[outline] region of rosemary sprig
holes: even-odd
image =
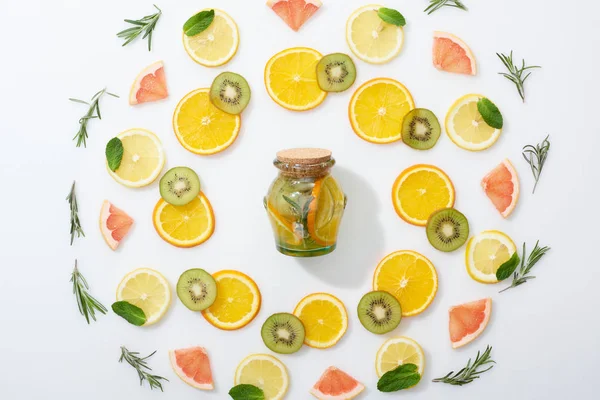
[[[95,312],[97,311],[103,314],[106,314],[107,310],[102,304],[88,293],[89,287],[87,282],[83,276],[79,271],[77,265],[77,260],[75,260],[75,265],[70,280],[73,284],[73,292],[75,295],[80,313],[85,317],[88,324],[90,323],[90,316],[95,322],[96,320]]]
[[[524,146],[522,154],[525,160],[529,163],[535,180],[535,184],[532,193],[535,193],[539,178],[548,155],[549,150],[550,148],[549,135],[541,142],[534,146],[532,145],[528,145]]]
[[[506,73],[500,72],[499,74],[505,77],[516,85],[518,92],[524,103],[525,101],[525,91],[524,84],[527,78],[531,75],[532,71],[528,72],[523,78],[523,74],[530,69],[541,68],[541,66],[526,66],[524,58],[522,61],[521,67],[516,66],[513,61],[513,53],[511,49],[510,55],[506,55],[502,53],[496,53],[509,72],[510,73]]]
[[[434,379],[433,382],[438,382],[460,386],[470,383],[474,380],[479,378],[481,374],[492,369],[495,365],[491,365],[487,368],[482,370],[477,370],[487,364],[496,364],[491,358],[492,347],[488,345],[482,355],[478,350],[475,360],[472,364],[470,358],[466,366],[456,373],[452,371],[445,376],[440,378]]]
[[[430,4],[424,11],[429,15],[441,8],[446,6],[449,7],[454,7],[466,11],[468,10],[466,6],[459,0],[430,0]]]
[[[92,97],[91,102],[87,102],[79,99],[69,98],[69,100],[75,102],[85,104],[89,106],[87,113],[79,119],[79,123],[80,127],[78,133],[74,136],[73,140],[77,139],[76,147],[80,147],[82,143],[85,148],[86,146],[86,141],[88,137],[87,125],[89,120],[96,118],[101,119],[101,115],[99,105],[99,100],[105,93],[111,96],[118,98],[119,96],[106,91],[106,88],[105,88],[98,92]]]
[[[521,265],[517,272],[516,270],[513,275],[513,280],[512,284],[508,287],[500,291],[501,293],[507,290],[518,286],[525,283],[529,280],[535,278],[535,276],[530,276],[528,275],[530,271],[533,267],[550,249],[550,247],[539,247],[539,239],[534,248],[529,256],[526,262],[526,245],[527,244],[523,243],[523,248],[521,260]]]
[[[136,369],[140,382],[140,386],[142,385],[144,380],[147,380],[151,389],[158,388],[163,391],[161,380],[169,381],[168,379],[160,376],[150,374],[148,371],[153,371],[147,364],[146,360],[153,356],[156,352],[156,350],[146,357],[140,358],[138,352],[130,352],[125,346],[121,346],[121,355],[118,362],[123,362],[123,360]]]
[[[152,37],[153,31],[159,19],[162,14],[162,10],[155,5],[153,5],[158,11],[157,13],[145,16],[138,20],[125,19],[124,21],[134,26],[119,32],[117,36],[125,40],[122,46],[125,46],[134,40],[138,36],[143,33],[142,39],[148,38],[148,51],[151,51]]]
[[[78,205],[76,196],[75,189],[76,182],[74,180],[69,194],[66,198],[69,204],[70,208],[70,229],[71,239],[70,243],[72,246],[74,239],[76,233],[78,237],[85,236],[83,229],[82,229],[78,215]]]

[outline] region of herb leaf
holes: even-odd
[[[508,69],[509,73],[505,73],[501,72],[499,74],[503,76],[509,80],[514,83],[523,102],[525,102],[525,91],[524,84],[526,80],[531,74],[529,71],[523,78],[523,75],[527,70],[532,69],[541,68],[541,66],[526,66],[524,58],[522,61],[521,67],[516,66],[513,61],[513,53],[511,49],[510,55],[506,55],[501,53],[496,53],[506,68]]]
[[[489,366],[487,369],[478,371],[478,368],[488,364],[496,364],[491,358],[492,347],[488,345],[482,355],[478,350],[475,360],[472,364],[470,358],[466,366],[456,373],[452,371],[445,376],[440,378],[434,379],[433,382],[437,382],[460,386],[470,383],[474,380],[479,378],[481,374],[492,369],[494,365]]]
[[[185,35],[189,36],[193,36],[198,34],[202,32],[207,29],[214,20],[215,13],[213,9],[206,11],[202,11],[189,18],[184,24],[183,28]]]
[[[229,391],[229,395],[235,400],[264,400],[265,398],[263,390],[253,385],[247,384],[242,384],[235,386]]]
[[[499,110],[493,102],[486,98],[481,98],[477,104],[477,108],[483,119],[490,127],[497,129],[501,129],[503,126],[503,118]]]
[[[459,0],[430,0],[430,4],[424,11],[429,15],[441,8],[445,6],[451,7],[458,8],[462,10],[467,11],[467,7]]]
[[[79,119],[79,123],[80,127],[79,130],[73,138],[73,140],[77,140],[76,147],[79,147],[83,144],[84,147],[86,147],[86,141],[88,137],[87,124],[90,119],[94,119],[96,118],[101,119],[101,115],[100,111],[99,102],[103,95],[106,94],[117,98],[120,96],[106,91],[106,87],[96,93],[92,98],[90,103],[84,101],[79,99],[69,98],[69,100],[77,103],[85,104],[89,106],[87,113]]]
[[[496,272],[496,277],[499,282],[511,276],[516,269],[519,264],[520,260],[518,253],[515,251],[509,260],[503,263]]]
[[[119,301],[112,304],[112,308],[113,312],[126,320],[130,323],[136,326],[141,326],[145,324],[147,320],[145,313],[142,309],[126,301]]]
[[[546,160],[550,148],[549,135],[543,141],[535,146],[529,145],[524,146],[522,154],[524,158],[529,164],[535,180],[533,191],[534,194],[539,180],[539,178]]]
[[[142,39],[148,38],[148,50],[151,51],[152,37],[153,31],[158,21],[162,14],[162,10],[155,5],[154,6],[159,12],[154,14],[148,15],[138,20],[125,19],[124,21],[134,26],[119,32],[117,36],[125,40],[122,46],[125,46],[131,42],[141,34],[144,33]]]
[[[414,364],[403,364],[392,370],[385,373],[379,380],[377,386],[378,390],[382,392],[393,392],[409,388],[418,384],[421,378],[420,374],[418,372],[418,367]]]
[[[106,157],[108,164],[109,168],[114,172],[118,169],[121,163],[124,151],[122,142],[118,137],[114,137],[107,143],[105,151]]]
[[[402,27],[402,26],[406,25],[406,21],[403,15],[397,10],[383,7],[378,9],[378,14],[379,18],[385,22],[394,25]]]
[[[75,265],[70,280],[73,284],[73,292],[76,298],[79,311],[85,317],[88,324],[90,323],[90,317],[96,322],[95,310],[106,315],[107,309],[102,304],[88,293],[89,287],[87,282],[83,276],[79,271],[77,265],[77,260],[75,260]]]
[[[530,271],[533,267],[550,249],[550,247],[539,247],[539,239],[534,248],[528,258],[526,258],[526,245],[527,244],[523,243],[523,249],[521,259],[521,265],[518,271],[514,272],[513,276],[513,280],[512,284],[508,287],[500,291],[500,293],[512,288],[516,287],[525,283],[529,280],[536,277],[528,275]]]
[[[85,236],[84,232],[81,226],[78,214],[78,206],[76,194],[75,189],[75,182],[74,180],[69,194],[66,199],[68,201],[70,208],[70,231],[71,239],[70,243],[72,246],[76,233],[78,237]]]
[[[151,389],[158,388],[163,391],[161,380],[170,381],[162,376],[153,375],[148,372],[153,370],[147,365],[147,360],[156,353],[156,351],[145,357],[139,357],[139,352],[130,352],[125,346],[121,346],[121,355],[118,362],[126,361],[130,365],[136,369],[140,382],[140,386],[142,385],[144,380],[147,380]]]

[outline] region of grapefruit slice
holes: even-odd
[[[130,91],[129,104],[133,105],[160,100],[167,97],[168,93],[164,71],[164,65],[162,61],[157,61],[147,67],[139,73],[134,82]]]
[[[443,71],[471,75],[476,75],[477,69],[475,58],[472,52],[465,42],[453,35],[448,33],[436,31],[434,32],[433,51],[433,63],[436,68]]]
[[[134,220],[122,210],[116,207],[107,200],[104,200],[101,210],[100,217],[100,230],[106,242],[112,250],[116,250],[123,238],[127,235]]]
[[[364,390],[365,386],[343,371],[331,365],[323,374],[317,383],[311,388],[310,393],[318,399],[325,400],[348,400],[354,398]]]
[[[512,164],[508,159],[506,159],[486,175],[481,182],[482,187],[488,197],[503,217],[506,218],[512,213],[517,203],[519,195],[519,182],[517,173]]]
[[[177,375],[186,383],[198,389],[205,390],[214,390],[212,374],[210,366],[210,361],[206,351],[203,347],[192,347],[187,349],[170,350],[169,355],[172,367]]]
[[[266,4],[295,31],[298,31],[303,24],[322,6],[322,2],[319,0],[268,0]]]
[[[452,347],[456,349],[469,343],[478,337],[485,329],[489,321],[491,313],[492,302],[492,298],[485,298],[480,300],[451,307],[449,310],[449,330]]]

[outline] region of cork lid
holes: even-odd
[[[282,150],[276,153],[277,160],[283,163],[301,165],[310,165],[324,163],[330,161],[333,153],[330,150],[317,148],[295,148],[291,149]]]

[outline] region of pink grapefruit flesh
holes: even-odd
[[[352,399],[362,392],[365,386],[343,371],[333,366],[327,369],[316,384],[311,388],[310,393],[320,400],[347,400]]]
[[[298,31],[303,24],[322,6],[321,0],[267,0],[267,6],[268,6],[295,31]]]
[[[101,232],[106,242],[112,250],[116,250],[120,243],[129,231],[134,221],[132,218],[123,211],[115,206],[107,200],[105,200],[102,206],[100,216],[100,226]]]
[[[488,197],[496,208],[505,219],[512,213],[516,206],[519,195],[519,182],[517,173],[510,161],[506,159],[486,175],[481,182],[482,187]]]
[[[168,95],[164,70],[164,65],[162,61],[158,61],[145,68],[136,78],[131,88],[129,102],[131,105],[135,105],[160,100],[166,98]]]
[[[491,314],[492,298],[485,298],[480,300],[459,305],[450,308],[449,313],[449,330],[451,343],[453,348],[459,348],[469,343],[478,337],[485,329]]]
[[[477,69],[475,58],[469,47],[460,39],[452,34],[434,31],[433,52],[433,63],[436,68],[443,71],[471,75],[476,75]]]
[[[190,348],[174,350],[169,351],[169,355],[172,367],[177,375],[186,383],[198,389],[205,390],[213,390],[214,386],[213,381],[209,358],[205,349],[201,347],[192,347]]]

